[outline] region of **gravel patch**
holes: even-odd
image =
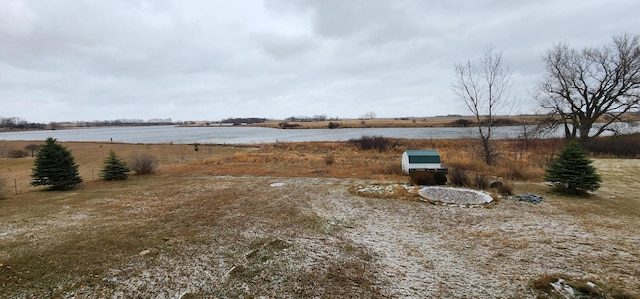
[[[476,205],[489,203],[493,201],[493,198],[488,194],[484,192],[470,189],[435,186],[425,187],[419,190],[419,195],[430,201],[440,203],[458,205]]]
[[[506,197],[510,200],[511,200],[530,203],[534,204],[538,204],[542,202],[543,201],[543,197],[542,196],[530,193],[525,193],[521,195],[512,196]]]

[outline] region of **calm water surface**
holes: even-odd
[[[52,137],[60,141],[84,141],[137,143],[179,143],[248,144],[283,142],[331,141],[343,141],[359,138],[363,136],[379,136],[396,138],[421,139],[469,138],[474,136],[474,128],[370,128],[348,129],[280,129],[249,127],[189,127],[167,126],[143,126],[141,127],[108,127],[19,132],[8,132],[0,133],[0,140],[44,140],[48,137]],[[521,127],[499,127],[496,131],[496,138],[516,137],[520,134]]]

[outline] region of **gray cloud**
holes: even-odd
[[[0,116],[16,116],[39,122],[75,120],[170,117],[176,120],[214,120],[229,117],[252,116],[280,118],[296,115],[326,114],[333,117],[355,117],[374,110],[380,117],[423,116],[467,113],[454,97],[449,88],[455,63],[475,58],[489,45],[504,49],[504,59],[514,71],[516,93],[526,102],[530,102],[528,92],[543,75],[541,57],[554,43],[565,41],[576,48],[608,43],[612,35],[626,32],[637,35],[640,23],[635,15],[640,9],[640,2],[629,0],[597,1],[568,1],[547,0],[531,2],[506,1],[334,0],[250,0],[238,2],[221,0],[151,1],[116,0],[112,1],[65,0],[56,1],[14,0],[0,2],[0,98],[3,108]],[[526,112],[532,110],[534,105],[524,105]]]

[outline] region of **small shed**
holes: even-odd
[[[419,171],[442,172],[447,173],[448,169],[442,166],[439,154],[434,150],[408,150],[403,153],[402,158],[402,170],[406,173],[410,173],[415,171]]]

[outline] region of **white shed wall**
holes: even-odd
[[[410,169],[437,169],[441,168],[441,164],[439,163],[410,163],[409,160],[408,154],[405,152],[402,157],[402,170],[406,173],[408,173]]]

